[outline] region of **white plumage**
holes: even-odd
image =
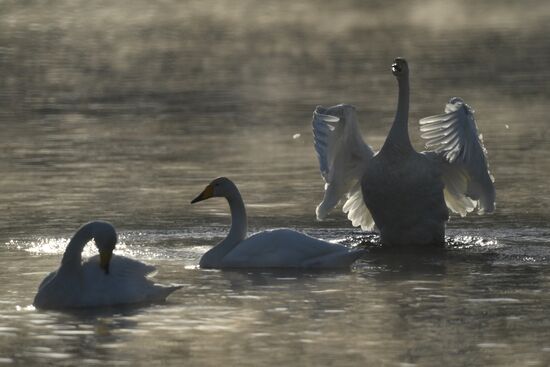
[[[364,250],[350,250],[344,246],[327,242],[290,229],[278,229],[265,231],[254,234],[247,238],[247,218],[244,203],[238,189],[232,181],[223,176],[212,181],[191,203],[198,202],[213,197],[225,197],[230,205],[232,223],[228,236],[201,257],[200,266],[204,268],[287,268],[310,269],[328,269],[347,268],[364,253]]]
[[[445,224],[448,218],[448,209],[463,216],[477,208],[480,214],[494,212],[495,193],[492,177],[488,170],[486,152],[481,137],[478,133],[473,109],[457,97],[450,99],[443,114],[420,119],[421,136],[426,140],[426,146],[430,151],[419,153],[415,151],[410,142],[407,126],[408,122],[409,96],[408,65],[404,59],[398,57],[392,66],[392,70],[399,83],[399,96],[395,120],[383,146],[377,154],[363,141],[357,122],[357,113],[353,106],[343,104],[327,108],[318,105],[313,115],[314,146],[317,152],[322,176],[325,182],[325,191],[323,200],[316,209],[318,219],[322,220],[341,200],[346,200],[342,208],[354,226],[360,226],[365,230],[371,230],[376,226],[381,233],[382,243],[390,245],[443,244]]]
[[[427,140],[426,148],[431,149],[437,158],[442,159],[442,177],[445,184],[445,198],[448,205],[451,210],[464,216],[477,207],[480,214],[493,212],[495,208],[495,191],[493,185],[493,179],[488,170],[486,149],[483,144],[482,136],[478,132],[473,109],[460,98],[454,96],[446,105],[444,114],[424,118],[419,121],[420,125],[421,137]]]
[[[155,267],[123,256],[112,255],[117,239],[114,227],[106,222],[95,221],[86,224],[79,229],[68,244],[60,266],[57,270],[49,274],[41,283],[33,303],[35,307],[45,309],[60,309],[102,307],[133,304],[140,304],[164,301],[169,294],[181,287],[175,286],[166,286],[155,284],[148,278],[156,271]],[[83,262],[80,254],[85,246],[92,238],[100,252],[100,256],[95,256]]]

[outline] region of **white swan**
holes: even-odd
[[[402,58],[396,58],[391,69],[398,82],[399,90],[397,110],[392,127],[381,149],[377,154],[363,141],[357,125],[356,109],[349,105],[339,105],[328,108],[317,107],[313,116],[314,145],[318,155],[322,177],[326,183],[324,197],[316,211],[317,217],[320,221],[345,197],[343,209],[354,226],[360,226],[365,230],[371,230],[376,225],[381,234],[381,243],[389,245],[444,245],[445,224],[448,219],[448,209],[463,216],[477,208],[480,214],[493,212],[495,207],[495,191],[492,177],[488,170],[485,150],[481,137],[478,133],[473,110],[459,98],[451,98],[446,106],[444,114],[420,119],[421,136],[427,140],[426,147],[432,151],[419,153],[415,151],[410,142],[408,131],[409,89],[409,72],[407,62]]]
[[[364,253],[364,250],[349,250],[344,246],[323,241],[289,229],[278,229],[259,232],[247,238],[247,217],[243,200],[235,184],[227,178],[221,177],[212,181],[191,203],[195,203],[214,197],[225,197],[229,204],[232,219],[231,228],[227,237],[203,255],[200,261],[201,268],[285,268],[318,269],[347,268]]]
[[[133,304],[140,304],[164,301],[169,294],[180,287],[176,286],[163,286],[154,283],[146,277],[155,271],[155,267],[121,256],[112,255],[117,239],[117,235],[113,226],[107,222],[95,221],[83,225],[75,234],[67,246],[59,268],[50,274],[41,282],[33,303],[35,307],[43,309],[58,309],[98,307]],[[82,262],[81,254],[84,247],[93,238],[100,254]]]

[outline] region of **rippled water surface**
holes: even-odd
[[[329,4],[312,1],[143,1],[92,2],[70,1],[0,1],[0,269],[0,365],[304,365],[471,366],[475,365],[542,366],[550,365],[550,224],[549,86],[550,82],[550,7],[546,1],[507,2],[369,1],[342,1]],[[376,250],[377,236],[353,229],[342,214],[335,211],[328,222],[316,223],[313,210],[322,197],[322,185],[312,144],[310,121],[314,106],[345,102],[357,105],[364,138],[376,149],[380,147],[392,121],[397,91],[389,67],[395,55],[408,58],[411,71],[411,109],[410,132],[415,147],[422,149],[416,120],[440,112],[448,98],[457,94],[473,106],[485,141],[497,191],[497,212],[490,216],[451,217],[446,251],[390,253]],[[157,281],[184,285],[163,306],[71,312],[36,311],[31,305],[38,283],[57,266],[70,236],[84,222],[94,219],[110,220],[121,232],[117,253],[157,265]],[[212,177],[227,175],[238,184],[247,205],[251,232],[276,227],[291,227],[331,241],[373,249],[350,272],[332,273],[206,271],[196,268],[201,255],[226,234],[229,220],[227,204],[219,198],[192,206],[188,203]],[[84,255],[95,254],[91,244]]]

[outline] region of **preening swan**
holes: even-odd
[[[448,209],[463,216],[477,208],[480,214],[493,212],[495,205],[495,191],[492,178],[488,170],[485,150],[481,137],[478,133],[473,109],[457,97],[451,98],[445,108],[445,113],[420,120],[421,137],[427,140],[426,147],[432,151],[417,153],[410,142],[408,131],[409,91],[409,71],[406,59],[396,58],[392,66],[392,72],[398,81],[399,91],[396,115],[389,133],[381,149],[377,154],[363,141],[357,125],[357,114],[355,108],[349,105],[339,105],[328,108],[318,106],[313,115],[314,144],[317,152],[322,176],[326,184],[324,196],[316,211],[317,218],[321,220],[345,197],[343,210],[354,225],[370,231],[375,225],[380,232],[382,243],[388,245],[444,245],[445,224],[449,217]]]
[[[70,241],[63,256],[60,267],[55,271],[49,274],[41,283],[33,303],[34,307],[46,309],[58,309],[112,306],[116,305],[139,304],[164,301],[169,294],[181,287],[175,286],[166,286],[155,284],[146,277],[155,271],[155,267],[124,257],[112,254],[117,241],[117,235],[113,226],[107,222],[95,221],[83,225],[76,233]],[[93,238],[100,254],[82,262],[81,253],[85,246]]]
[[[289,229],[278,229],[259,232],[247,238],[247,217],[243,200],[235,184],[227,178],[221,177],[212,181],[191,203],[195,203],[214,197],[225,197],[228,201],[231,213],[231,228],[227,237],[203,255],[200,261],[201,268],[287,268],[318,269],[347,268],[364,253],[364,250],[349,250],[344,246],[323,241]]]

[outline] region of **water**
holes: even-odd
[[[550,305],[549,239],[550,165],[548,134],[550,63],[550,8],[546,1],[463,3],[346,1],[324,4],[308,1],[191,1],[183,3],[169,0],[104,3],[76,1],[0,2],[0,261],[0,364],[25,365],[260,365],[475,365],[542,366],[550,364],[550,343],[547,311]],[[449,96],[460,95],[476,109],[478,124],[484,136],[497,190],[497,212],[490,216],[450,219],[446,253],[371,254],[348,273],[264,273],[205,271],[196,268],[200,256],[226,233],[229,220],[226,202],[214,199],[192,206],[188,203],[214,176],[225,175],[237,182],[247,205],[252,231],[286,226],[350,246],[375,244],[377,237],[351,228],[342,214],[335,212],[327,223],[314,221],[314,208],[323,196],[309,125],[314,105],[347,102],[358,106],[362,132],[374,149],[380,147],[392,121],[397,87],[388,67],[397,55],[408,57],[411,70],[411,136],[417,148],[421,147],[416,120],[440,112]],[[164,305],[133,309],[116,309],[70,313],[36,311],[30,305],[40,279],[58,265],[66,242],[76,228],[90,219],[109,219],[122,233],[118,253],[156,264],[158,282],[184,284]]]

